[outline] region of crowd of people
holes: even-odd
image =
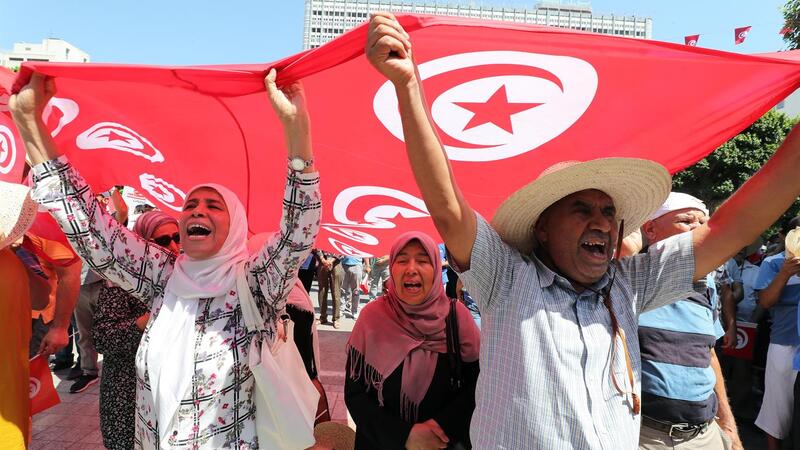
[[[366,46],[367,59],[395,87],[410,167],[443,244],[418,231],[397,236],[388,255],[367,259],[314,249],[321,213],[319,176],[313,162],[310,121],[300,83],[278,89],[274,68],[264,79],[269,102],[285,129],[288,165],[279,231],[249,238],[245,207],[230,189],[216,184],[200,184],[190,189],[177,219],[159,211],[142,212],[129,231],[127,211],[117,189],[97,196],[53,141],[41,117],[55,86],[38,73],[8,103],[28,156],[32,186],[0,183],[0,295],[6,326],[1,330],[0,447],[24,448],[29,439],[27,372],[29,358],[53,356],[53,370],[74,368],[71,392],[79,393],[98,380],[98,352],[104,354],[99,386],[101,431],[106,448],[280,448],[263,434],[255,398],[261,392],[247,359],[254,339],[270,347],[287,338],[283,322],[289,318],[295,325],[293,339],[321,396],[316,422],[324,415],[314,308],[308,293],[318,281],[319,324],[339,328],[344,314],[356,320],[346,346],[345,403],[356,426],[354,448],[657,449],[742,449],[736,419],[763,392],[756,425],[765,432],[769,449],[791,442],[800,448],[797,370],[800,366],[798,323],[800,252],[791,236],[800,225],[800,216],[781,224],[780,235],[764,247],[758,239],[800,195],[800,135],[794,129],[766,165],[711,214],[703,200],[672,190],[671,176],[659,163],[633,158],[604,158],[556,163],[506,199],[489,222],[473,209],[462,194],[429,116],[408,35],[390,13],[372,16]],[[759,327],[752,361],[723,354],[737,345],[737,322]],[[46,209],[64,234],[61,240],[36,234],[39,207]],[[242,300],[253,298],[265,330],[257,333],[244,324]],[[78,363],[70,339],[77,332]]]

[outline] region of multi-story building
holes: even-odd
[[[55,38],[48,38],[43,40],[41,44],[28,43],[22,42],[13,44],[13,49],[9,52],[0,51],[0,65],[9,68],[16,68],[26,61],[78,62],[82,63],[89,62],[90,58],[88,54],[75,46],[63,40]]]
[[[509,21],[574,29],[598,33],[617,35],[648,39],[652,38],[652,18],[620,15],[594,15],[588,1],[564,3],[541,2],[533,8],[506,7],[486,5],[474,2],[448,3],[437,1],[390,0],[305,0],[305,13],[303,43],[304,49],[317,47],[368,20],[369,12],[384,11],[456,16]]]

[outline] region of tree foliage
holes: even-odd
[[[689,193],[703,200],[713,210],[729,197],[762,166],[774,153],[792,127],[795,121],[783,113],[771,110],[739,134],[734,137],[698,163],[676,174],[673,178],[673,186],[676,191]],[[800,199],[787,210],[782,219],[787,219],[800,214]],[[775,225],[768,231],[773,233]]]
[[[784,34],[783,38],[787,45],[787,49],[792,50],[800,48],[800,0],[788,0],[783,8],[784,22],[784,29],[788,31]]]

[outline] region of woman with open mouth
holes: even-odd
[[[185,253],[175,259],[170,251],[145,240],[122,227],[99,206],[87,184],[54,143],[41,117],[45,106],[55,92],[54,82],[34,73],[29,83],[9,99],[9,106],[33,166],[32,198],[50,211],[86,264],[104,277],[149,305],[151,313],[136,355],[136,448],[218,448],[259,449],[255,418],[255,384],[246,359],[252,335],[244,323],[236,287],[237,274],[242,271],[265,324],[264,338],[270,346],[276,339],[278,314],[284,307],[301,262],[305,260],[317,235],[320,217],[319,178],[312,161],[309,120],[301,84],[292,84],[280,90],[276,87],[274,69],[264,78],[268,97],[285,130],[289,166],[279,232],[252,256],[246,249],[248,231],[245,208],[233,192],[222,186],[204,183],[189,190],[178,221],[178,234]]]
[[[479,331],[470,313],[464,305],[447,297],[441,282],[441,259],[438,247],[431,237],[421,232],[409,232],[398,237],[392,247],[389,260],[390,276],[383,295],[365,306],[353,329],[347,348],[348,353],[345,390],[346,405],[357,426],[355,449],[447,448],[469,448],[469,425],[475,405],[475,388],[478,375]]]

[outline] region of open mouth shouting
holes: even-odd
[[[197,223],[190,223],[186,229],[188,240],[198,241],[207,238],[212,232],[209,226],[203,224]]]
[[[583,253],[593,260],[602,261],[608,261],[609,245],[608,240],[597,238],[590,238],[582,241],[580,247]]]

